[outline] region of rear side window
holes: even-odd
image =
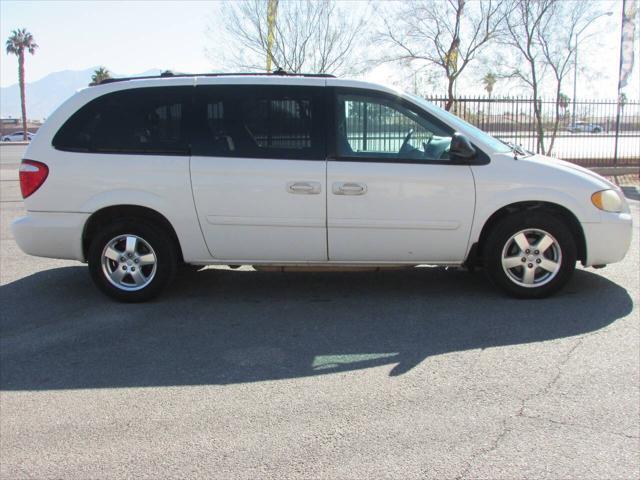
[[[160,155],[189,155],[189,143],[186,133],[186,109],[190,104],[190,97],[193,87],[155,87],[124,90],[108,94],[95,99],[84,106],[68,119],[53,139],[53,146],[58,150],[104,153],[153,154]]]
[[[219,86],[197,86],[195,124],[198,131],[194,136],[193,155],[267,158],[325,159],[325,137],[323,89],[318,87],[274,86],[252,86],[227,87]]]
[[[313,115],[312,110],[312,102],[310,98],[267,98],[244,100],[242,111],[244,124],[257,147],[263,149],[283,149],[302,150],[311,148],[312,126]]]

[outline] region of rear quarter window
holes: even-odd
[[[67,120],[53,138],[53,147],[60,150],[100,153],[115,153],[173,155],[189,155],[189,144],[186,128],[186,110],[190,104],[192,87],[150,87],[124,90],[107,94],[92,100],[81,108]]]

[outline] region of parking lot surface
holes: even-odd
[[[9,223],[24,212],[16,179],[20,147],[0,148],[0,478],[392,478],[548,478],[623,479],[640,477],[640,375],[638,201],[631,200],[635,224],[632,248],[624,261],[601,270],[579,268],[569,286],[556,297],[535,302],[508,299],[489,286],[483,274],[433,268],[373,273],[274,273],[212,268],[181,272],[169,291],[153,304],[125,305],[108,300],[93,287],[83,264],[25,256],[14,243]]]

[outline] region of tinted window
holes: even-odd
[[[196,114],[196,126],[197,132],[193,147],[193,155],[280,158],[325,159],[323,88],[280,86],[275,87],[252,86],[202,86],[197,88]]]
[[[340,157],[353,157],[406,160],[445,161],[449,158],[449,149],[453,131],[439,122],[423,113],[409,108],[399,101],[383,97],[354,94],[338,94],[337,99],[337,152]]]
[[[230,108],[229,102],[223,102],[223,97],[219,95],[215,95],[212,97],[206,98],[204,103],[198,106],[201,112],[203,105],[206,110],[199,115],[198,129],[200,133],[198,136],[211,152],[220,155],[229,155],[236,151],[236,147],[232,136],[227,114],[225,110],[225,103],[227,103],[227,108]],[[194,154],[198,155],[203,148],[196,148]],[[202,113],[204,113],[205,121],[202,123]],[[200,128],[204,125],[204,129]]]
[[[105,95],[90,102],[73,115],[58,132],[53,140],[54,147],[62,150],[85,151],[100,153],[165,154],[174,154],[189,155],[189,147],[185,129],[186,108],[189,103],[192,87],[159,87],[124,90]]]
[[[256,145],[260,148],[267,149],[287,148],[297,150],[307,149],[311,147],[312,115],[311,108],[311,100],[307,98],[285,98],[281,99],[265,98],[259,98],[244,101],[242,109],[244,124]]]

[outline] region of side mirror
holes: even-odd
[[[476,150],[471,144],[468,138],[464,135],[457,132],[453,134],[451,142],[449,154],[451,159],[469,160],[474,158],[476,155]]]

